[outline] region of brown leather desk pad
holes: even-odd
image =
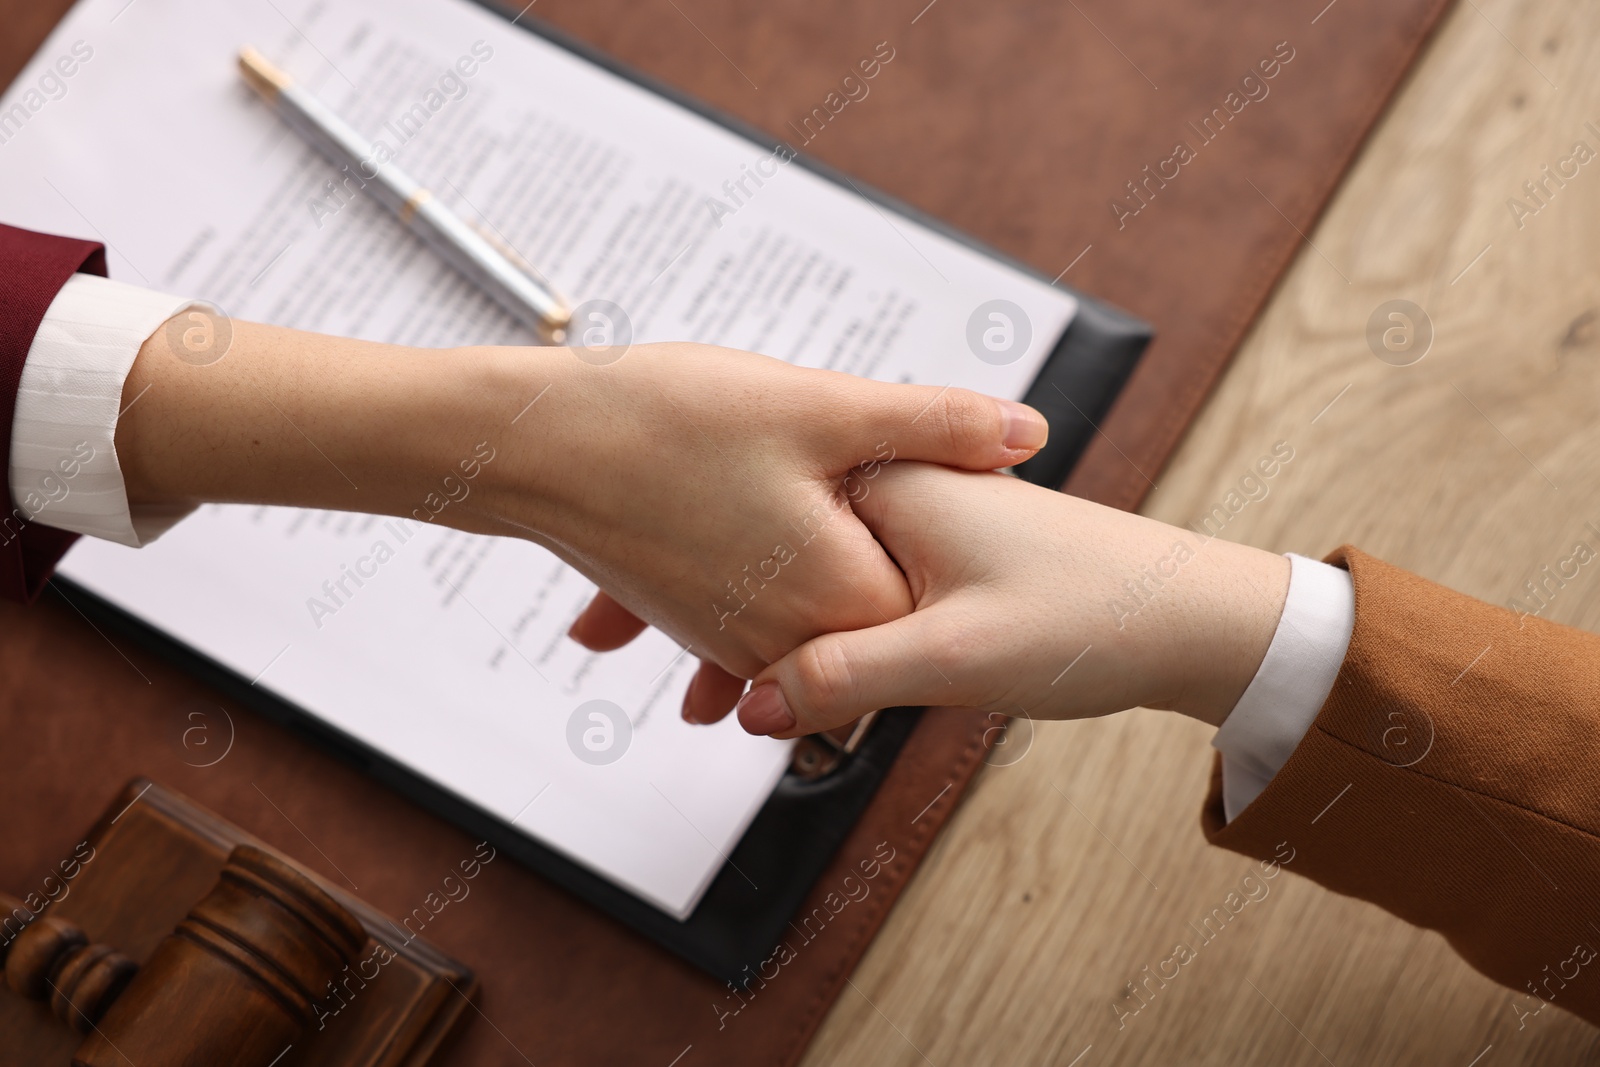
[[[1155,323],[1158,337],[1066,488],[1116,506],[1136,507],[1329,196],[1447,4],[1447,0],[1222,0],[1212,3],[1023,0],[849,3],[844,0],[702,0],[658,5],[616,0],[543,0],[538,15],[651,75],[799,145],[795,127],[883,40],[896,58],[803,149],[1054,276]],[[431,938],[479,973],[482,1013],[439,1061],[454,1064],[792,1064],[978,766],[994,723],[977,713],[926,713],[869,810],[813,892],[786,954],[751,992],[737,996],[526,871],[502,864],[486,871],[471,899],[439,916]],[[204,687],[121,640],[114,646],[58,598],[29,608],[0,605],[0,721],[5,727],[3,794],[12,814],[0,856],[0,885],[23,891],[50,869],[127,778],[145,774],[178,789],[390,913],[407,913],[474,844],[463,834],[268,723],[219,703]],[[9,81],[66,5],[60,0],[1,0],[0,81]]]

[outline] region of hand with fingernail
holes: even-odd
[[[834,728],[875,709],[902,706],[961,706],[1039,718],[1078,718],[1143,706],[1175,710],[1218,726],[1248,686],[1272,640],[1288,589],[1288,559],[1000,476],[905,462],[884,471],[855,512],[905,574],[916,609],[907,616],[807,641],[760,672],[738,706],[739,721],[752,733],[789,737]]]
[[[557,492],[541,505],[538,524],[550,545],[604,589],[572,626],[571,636],[595,651],[620,647],[653,623],[703,660],[684,700],[685,718],[706,723],[723,717],[739,697],[748,678],[804,641],[825,633],[871,626],[904,616],[914,605],[905,577],[854,512],[875,493],[879,478],[901,464],[918,460],[986,471],[1020,463],[1044,445],[1049,430],[1042,416],[1027,406],[962,390],[879,383],[832,372],[799,369],[773,359],[703,346],[668,345],[636,348],[614,366],[581,366],[573,389],[550,395],[535,412],[553,426],[581,419],[591,429],[570,470],[549,477]]]

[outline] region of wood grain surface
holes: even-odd
[[[1576,141],[1599,148],[1600,8],[1580,0],[1467,0],[1450,14],[1168,469],[1146,472],[1156,484],[1143,512],[1180,525],[1204,515],[1277,440],[1292,443],[1296,459],[1226,527],[1227,538],[1318,557],[1345,541],[1489,602],[1505,603],[1543,566],[1556,564],[1600,525],[1600,255],[1600,160],[1582,167],[1540,207],[1522,187],[1571,156]],[[1482,1067],[1595,1062],[1600,1034],[1554,1007],[1524,1018],[1537,1003],[1490,983],[1458,960],[1440,938],[1292,876],[1281,877],[1119,1030],[1124,985],[1161,960],[1255,865],[1204,844],[1196,824],[1210,769],[1209,730],[1179,717],[1141,710],[1096,722],[1041,725],[1021,762],[986,769],[870,951],[809,1052],[806,1064],[1294,1065],[1435,1064]],[[1374,309],[1400,298],[1426,309],[1435,338],[1421,361],[1399,368],[1376,359],[1365,336]],[[1544,616],[1588,629],[1600,627],[1600,581],[1584,572],[1554,598]]]
[[[1600,545],[1600,465],[1590,461],[1600,396],[1600,261],[1590,246],[1600,228],[1600,161],[1582,167],[1539,204],[1522,187],[1569,157],[1577,140],[1599,151],[1600,9],[1585,0],[1465,0],[1448,17],[1171,465],[1141,472],[1155,485],[1144,511],[1179,524],[1200,517],[1278,440],[1292,444],[1296,459],[1225,529],[1229,538],[1319,556],[1345,540],[1458,589],[1502,603],[1541,567],[1567,557],[1578,539]],[[1521,1018],[1531,1004],[1473,974],[1438,938],[1290,875],[1279,878],[1137,1014],[1117,1020],[1126,984],[1159,960],[1256,865],[1202,843],[1197,817],[1211,767],[1207,729],[1172,716],[1138,710],[1103,721],[1022,728],[987,768],[856,972],[804,1061],[809,1065],[1392,1064],[1510,1065],[1590,1062],[1600,1053],[1596,1032],[1555,1008]],[[1028,183],[996,179],[1005,198],[986,207],[1010,227],[976,225],[964,193],[896,190],[1012,251],[1033,252]],[[1394,299],[1424,308],[1434,336],[1425,356],[1407,367],[1379,361],[1366,337],[1373,312]],[[1,0],[0,62],[9,78],[64,3]],[[1600,627],[1600,585],[1586,572],[1556,596],[1545,615],[1577,626]],[[714,100],[776,71],[739,68],[711,53],[691,91]],[[1049,57],[990,56],[999,95]],[[836,49],[810,66],[816,80],[852,56]],[[940,140],[937,122],[905,136]],[[1035,4],[1043,22],[1058,5]]]

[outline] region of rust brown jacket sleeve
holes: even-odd
[[[1211,843],[1255,857],[1270,859],[1283,841],[1295,850],[1289,868],[1333,890],[1373,902],[1415,925],[1439,931],[1469,964],[1498,982],[1566,1008],[1600,1025],[1600,723],[1600,636],[1475,601],[1346,546],[1327,559],[1350,570],[1355,590],[1354,633],[1334,687],[1307,735],[1259,798],[1225,826],[1218,774],[1202,815],[1203,827]]]

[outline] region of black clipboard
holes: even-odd
[[[877,715],[851,737],[803,739],[790,766],[690,916],[682,922],[516,830],[500,819],[304,710],[250,685],[243,677],[66,578],[51,582],[75,607],[211,685],[232,700],[334,754],[424,808],[452,822],[716,978],[742,986],[779,941],[783,930],[872,798],[920,716],[921,709],[891,709]],[[1015,471],[1019,476],[1044,487],[1059,488],[1096,431],[1153,335],[1148,324],[1071,289],[1080,306],[1024,398],[1050,421],[1050,443]],[[608,57],[592,47],[497,0],[473,0],[483,8],[770,151],[787,144]],[[1027,275],[1049,282],[1042,274],[899,201],[798,152],[791,162]]]

